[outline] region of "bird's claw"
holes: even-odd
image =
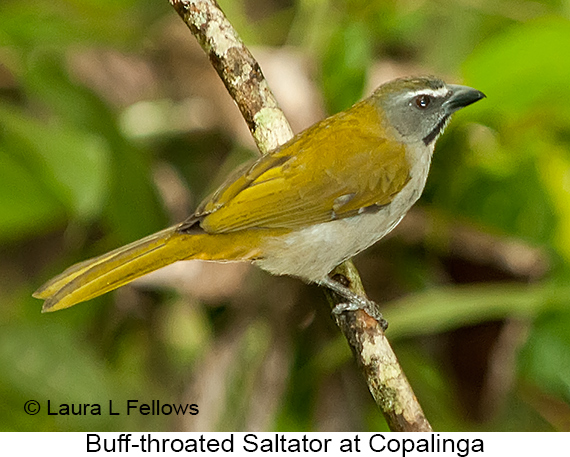
[[[361,297],[358,297],[358,301],[354,302],[339,303],[333,308],[332,313],[336,315],[340,315],[344,312],[349,311],[355,311],[360,309],[366,312],[366,313],[377,321],[384,331],[388,328],[388,322],[384,319],[382,315],[378,310],[376,303],[365,299]]]

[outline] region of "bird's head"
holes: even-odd
[[[466,86],[446,84],[439,79],[432,77],[417,77],[397,79],[381,86],[375,91],[371,98],[388,126],[392,127],[400,140],[406,143],[415,143],[422,142],[427,146],[433,144],[443,131],[453,113],[485,97],[483,93],[477,90]]]

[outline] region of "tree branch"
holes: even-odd
[[[340,315],[336,316],[336,321],[347,340],[367,382],[370,391],[376,402],[381,409],[391,431],[432,431],[431,426],[427,420],[419,403],[394,353],[381,325],[361,309],[355,312],[345,312]],[[361,295],[366,296],[360,277],[352,261],[347,261],[333,271],[332,275],[341,275],[349,282],[351,290]],[[327,296],[332,309],[339,302],[334,293],[327,290]]]
[[[266,153],[286,142],[293,136],[291,128],[268,86],[260,67],[214,0],[169,0],[203,48],[241,112],[261,152]],[[432,430],[378,322],[363,311],[346,312],[336,318],[338,324],[345,336],[363,372],[373,397],[382,410],[392,431],[428,431]],[[333,275],[342,275],[355,292],[365,295],[358,272],[350,260],[334,270]],[[334,294],[328,293],[329,301],[333,307],[339,302]]]
[[[169,0],[172,5],[187,25],[202,47],[240,110],[260,151],[266,153],[291,139],[293,135],[290,125],[278,105],[264,77],[259,65],[239,37],[237,33],[217,4],[216,0]]]

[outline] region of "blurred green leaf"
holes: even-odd
[[[136,9],[131,7],[140,2],[136,0],[121,0],[100,2],[75,0],[61,1],[35,0],[32,5],[12,0],[4,0],[0,5],[0,44],[8,44],[31,48],[35,46],[64,46],[81,42],[88,43],[126,44],[140,38],[142,29],[138,25],[144,19],[143,8]]]
[[[555,109],[570,110],[567,102],[570,91],[568,80],[570,73],[570,54],[567,47],[570,42],[570,21],[559,17],[545,17],[526,23],[513,25],[509,30],[485,42],[464,62],[463,69],[467,82],[485,92],[492,104],[479,104],[472,108],[477,111],[493,111],[495,117],[500,115],[507,122],[514,116],[524,114],[530,109],[535,109],[540,105],[546,105],[549,111]]]
[[[33,300],[27,290],[26,298],[17,300],[26,306],[26,310],[19,309],[12,313],[9,325],[4,321],[0,326],[0,362],[6,369],[0,371],[0,392],[10,392],[10,397],[15,400],[15,410],[23,412],[24,401],[35,400],[40,403],[41,411],[37,416],[28,416],[14,429],[31,431],[48,430],[83,431],[88,430],[114,430],[119,423],[126,427],[145,428],[161,422],[161,418],[142,418],[126,414],[126,400],[130,398],[142,399],[150,387],[144,377],[125,376],[121,367],[115,367],[106,361],[88,339],[77,339],[77,325],[84,329],[90,319],[77,319],[73,312],[57,319],[41,314],[37,311],[31,313]],[[102,415],[83,415],[79,421],[76,416],[47,415],[47,400],[50,400],[52,413],[59,410],[59,404],[101,404]],[[0,297],[4,319],[11,304],[17,295]],[[113,400],[115,411],[120,409],[121,415],[114,417],[108,414],[109,400]],[[10,429],[10,424],[3,423],[5,416],[0,414],[0,430]]]
[[[477,223],[498,229],[503,233],[514,235],[536,242],[544,243],[552,241],[553,228],[558,220],[552,201],[542,182],[531,142],[518,148],[508,144],[495,144],[492,149],[487,149],[486,154],[496,155],[493,159],[478,156],[477,138],[468,143],[471,132],[464,129],[450,129],[439,145],[434,158],[434,167],[426,191],[426,199],[449,214],[460,215]]]
[[[51,190],[69,210],[73,214],[83,219],[88,219],[96,215],[101,211],[106,191],[106,182],[109,171],[109,151],[103,138],[79,130],[71,126],[47,125],[8,108],[0,106],[0,124],[3,128],[2,144],[9,153],[27,165],[30,171],[37,173],[35,178]]]
[[[0,147],[0,240],[7,240],[28,236],[35,232],[43,232],[55,220],[62,220],[65,213],[65,208],[54,194],[43,183],[38,181],[35,175],[24,166],[8,154],[4,149]]]
[[[151,158],[145,149],[127,140],[119,129],[118,117],[104,101],[90,90],[73,82],[65,68],[62,56],[52,50],[39,53],[33,58],[29,71],[24,74],[24,81],[29,92],[46,103],[60,122],[70,128],[89,135],[93,155],[95,146],[99,145],[98,176],[102,179],[106,200],[103,208],[110,231],[114,237],[113,243],[125,243],[149,234],[165,226],[166,221],[153,184],[151,174]],[[59,161],[57,167],[65,167],[65,161]]]
[[[570,334],[568,330],[570,326],[570,313],[565,309],[564,311],[546,313],[535,322],[532,334],[520,354],[520,369],[524,379],[541,388],[541,390],[563,398],[566,402],[570,402],[570,367],[568,351],[570,344]]]
[[[509,318],[530,319],[543,313],[567,308],[570,302],[570,287],[553,283],[535,284],[492,284],[484,283],[469,285],[434,288],[405,297],[392,303],[383,314],[392,324],[386,335],[391,339],[397,339],[407,337],[439,333],[484,322]]]
[[[494,218],[504,230],[537,241],[553,243],[561,253],[570,259],[570,212],[567,176],[570,171],[568,152],[570,145],[566,132],[570,131],[570,107],[566,101],[570,95],[568,80],[570,73],[570,55],[567,51],[567,45],[570,41],[570,20],[552,16],[515,25],[481,45],[463,65],[467,81],[487,94],[489,102],[476,105],[470,113],[474,118],[487,117],[487,121],[496,131],[499,139],[493,144],[487,143],[486,156],[511,157],[510,174],[499,181],[504,191],[489,208],[488,215],[480,214],[487,222]],[[466,149],[472,151],[477,147],[475,141]],[[510,211],[513,217],[507,220]]]
[[[344,110],[361,98],[368,71],[372,60],[371,34],[366,22],[349,22],[342,27],[339,27],[331,38],[323,57],[322,68],[322,82],[328,111],[334,113]]]

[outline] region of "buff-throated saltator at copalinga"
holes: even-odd
[[[392,230],[421,195],[427,178],[435,143],[454,112],[483,98],[485,94],[469,87],[447,84],[434,77],[400,78],[382,85],[368,98],[339,113],[325,119],[293,137],[290,141],[237,171],[185,221],[98,257],[74,265],[39,288],[33,296],[45,300],[42,311],[56,311],[93,298],[126,284],[143,275],[179,260],[250,261],[272,274],[294,276],[329,288],[348,301],[336,307],[337,312],[362,308],[370,310],[370,302],[329,277],[329,273],[337,266],[373,244]]]

